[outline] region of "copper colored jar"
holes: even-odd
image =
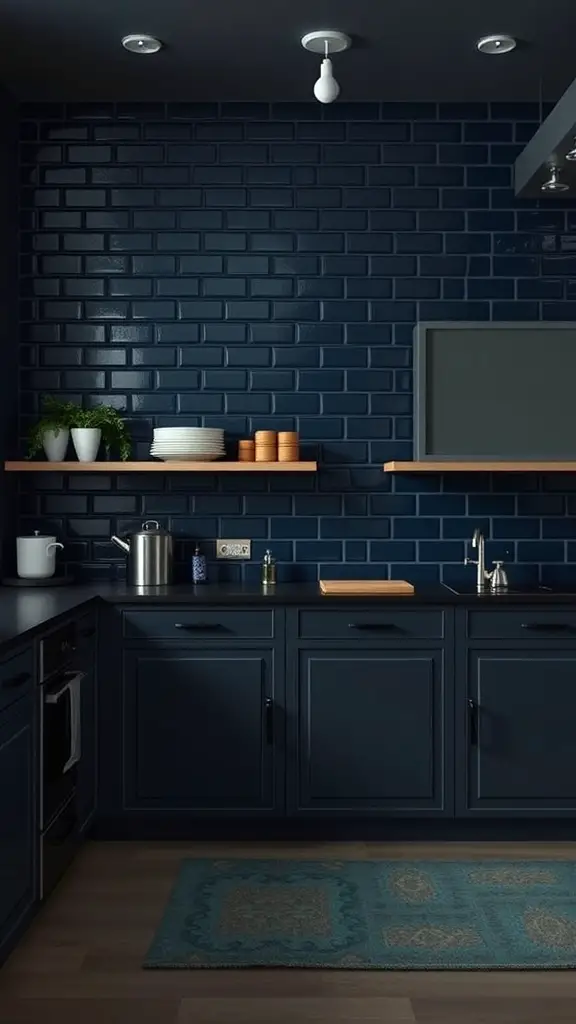
[[[283,462],[299,462],[299,436],[297,432],[285,431],[278,434],[278,461]]]
[[[238,461],[252,462],[255,461],[255,442],[251,439],[241,439],[238,444]]]
[[[276,431],[257,431],[255,434],[255,460],[258,462],[274,462],[278,459],[277,436]]]

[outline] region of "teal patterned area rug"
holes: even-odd
[[[241,968],[272,967],[399,970],[436,970],[555,969],[576,967],[576,861],[300,861],[294,860],[190,859],[183,862],[162,921],[144,962],[145,968]]]

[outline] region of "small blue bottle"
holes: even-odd
[[[192,580],[194,584],[205,583],[207,579],[207,574],[206,559],[205,555],[200,552],[199,546],[197,545],[192,559]]]

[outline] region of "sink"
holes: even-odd
[[[495,597],[508,595],[541,596],[554,596],[558,595],[563,596],[576,597],[576,583],[573,585],[560,585],[554,587],[536,584],[529,584],[518,586],[510,586],[504,590],[496,591],[492,591],[488,588],[481,592],[480,596]],[[443,584],[447,589],[458,595],[478,595],[475,583],[471,583],[448,585],[450,584]]]

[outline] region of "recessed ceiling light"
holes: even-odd
[[[158,39],[150,35],[139,33],[126,35],[121,41],[123,47],[131,53],[135,53],[149,55],[157,53],[162,47],[162,42]]]
[[[506,34],[497,33],[480,38],[476,43],[476,47],[479,52],[489,55],[497,55],[507,53],[515,49],[517,44],[515,38]]]

